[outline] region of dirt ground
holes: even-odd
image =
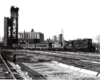
[[[17,54],[17,62],[21,62],[25,64],[27,66],[39,73],[43,75],[45,77],[46,77],[47,80],[100,80],[100,77],[95,76],[82,73],[68,69],[58,66],[55,65],[50,62],[53,61],[60,61],[62,60],[61,56],[69,57],[74,58],[74,56],[76,60],[76,58],[80,59],[82,58],[83,60],[83,58],[87,59],[90,57],[85,57],[89,55],[87,55],[81,54],[83,55],[73,54],[75,55],[67,53],[63,54],[59,54],[60,57],[55,56],[57,57],[53,56],[55,55],[51,56],[49,56],[53,54],[53,53],[49,55],[45,55],[48,53],[41,53],[43,54],[39,53],[36,53],[24,51],[16,51],[15,54]],[[73,62],[71,61],[69,60],[69,62]],[[95,56],[98,57],[100,56]],[[90,58],[92,59],[91,56]],[[64,59],[63,61],[65,61]],[[12,58],[12,55],[11,56]]]
[[[48,80],[100,80],[100,78],[95,76],[90,75],[82,73],[68,69],[57,66],[56,66],[53,64],[49,62],[44,62],[40,63],[24,63],[24,64],[37,72],[41,74]]]

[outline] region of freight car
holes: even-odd
[[[45,43],[41,43],[40,45],[39,43],[35,45],[35,49],[38,50],[48,50],[49,48],[49,44]]]
[[[52,42],[48,43],[43,43],[31,44],[27,45],[27,46],[26,48],[24,44],[24,48],[35,50],[63,50],[65,49],[61,46],[57,44],[51,43]]]
[[[76,40],[68,41],[66,45],[65,46],[65,50],[78,51],[95,51],[95,48],[92,44],[92,39],[80,39]]]
[[[57,51],[55,50],[59,51],[57,50],[64,51],[95,51],[95,48],[92,44],[92,39],[78,39],[76,40],[72,40],[64,42],[65,43],[64,46],[60,46],[62,45],[58,42],[53,42],[55,43],[51,42],[47,43],[43,43],[29,44],[19,44],[21,45],[16,47],[19,48],[19,46],[22,50],[22,48],[26,49],[37,50],[50,50]],[[3,46],[3,44],[0,45]]]
[[[64,46],[62,46],[58,43],[57,42],[55,43],[50,43],[52,42],[48,43],[42,43],[32,44],[26,45],[26,48],[34,50],[50,50],[57,51],[55,50],[59,51],[57,50],[64,51],[95,51],[95,48],[92,44],[92,39],[80,39],[76,40],[66,41]],[[25,47],[25,46],[24,45],[24,47]]]

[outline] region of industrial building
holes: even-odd
[[[19,32],[18,35],[18,43],[21,44],[28,44],[26,43],[30,44],[37,43],[42,43],[44,40],[44,34],[40,32],[35,32],[32,28],[32,31],[28,32],[27,33],[24,29],[24,32]]]

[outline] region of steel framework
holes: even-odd
[[[12,44],[17,44],[18,42],[18,14],[19,8],[15,8],[14,6],[11,6],[11,11],[10,9],[11,15],[11,17],[9,18],[5,18],[4,27],[4,38],[6,41],[5,47],[6,46],[10,46],[11,47],[14,45]]]

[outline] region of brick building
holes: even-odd
[[[19,32],[18,35],[18,43],[23,43],[23,44],[27,43],[31,44],[36,43],[42,43],[44,40],[44,34],[40,32],[34,32],[32,28],[32,31],[28,32],[25,32],[25,29],[24,32]]]

